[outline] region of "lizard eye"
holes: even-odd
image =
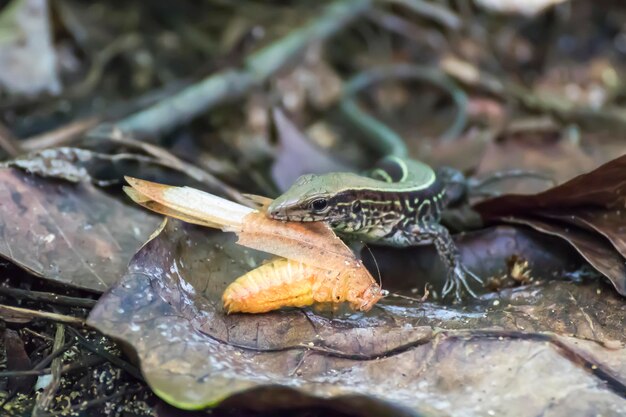
[[[321,212],[325,210],[328,206],[328,201],[325,199],[321,198],[319,199],[314,200],[310,203],[310,207],[313,211],[317,212]]]

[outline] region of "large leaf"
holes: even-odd
[[[525,224],[538,230],[563,238],[573,246],[600,272],[610,279],[619,293],[626,296],[626,271],[624,267],[626,260],[626,226],[626,154],[599,167],[591,172],[578,176],[558,186],[534,195],[506,195],[479,203],[473,207],[488,221],[503,221]]]
[[[234,245],[234,236],[170,220],[163,230],[136,254],[120,284],[104,295],[89,316],[89,323],[109,335],[123,340],[135,349],[145,378],[156,393],[171,404],[187,409],[198,409],[225,401],[230,407],[258,409],[273,407],[262,398],[270,398],[277,409],[296,408],[315,397],[341,402],[345,395],[363,396],[380,407],[377,415],[483,415],[534,416],[549,412],[549,416],[590,415],[618,415],[626,413],[626,358],[623,301],[598,280],[582,285],[555,280],[482,297],[469,307],[452,307],[429,303],[411,305],[394,298],[383,300],[369,314],[333,315],[295,309],[256,315],[224,315],[220,299],[222,291],[236,277],[260,264],[266,255]],[[384,268],[381,275],[389,290],[395,289]],[[511,248],[507,256],[519,255],[523,248]]]
[[[124,204],[86,182],[75,184],[62,180],[46,179],[11,168],[0,168],[0,255],[36,275],[76,287],[97,291],[105,291],[123,275],[130,258],[155,228],[159,221],[149,214],[129,205]]]

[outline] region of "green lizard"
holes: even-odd
[[[389,75],[384,68],[358,76],[349,83],[342,106],[343,112],[367,134],[372,144],[386,155],[367,177],[350,173],[332,173],[321,175],[307,175],[300,177],[290,189],[273,201],[268,210],[269,217],[287,221],[326,221],[341,235],[364,242],[402,247],[433,243],[450,273],[442,292],[444,297],[453,291],[458,301],[464,288],[471,296],[476,296],[468,284],[468,276],[482,285],[482,280],[461,264],[459,253],[448,230],[440,223],[441,213],[447,204],[458,197],[449,192],[451,184],[458,184],[458,172],[450,169],[435,170],[423,163],[406,157],[407,151],[403,141],[389,128],[362,112],[351,98],[359,90]],[[393,77],[425,79],[451,92],[461,116],[453,126],[453,130],[458,131],[464,128],[463,109],[465,105],[465,95],[439,74],[423,67],[401,65],[390,68]],[[456,134],[450,130],[446,136],[451,137]]]
[[[446,194],[445,180],[429,166],[417,161],[390,156],[381,161],[368,177],[347,173],[333,173],[321,175],[307,175],[300,177],[289,190],[272,202],[267,211],[272,218],[288,221],[325,221],[340,234],[363,242],[402,247],[433,243],[450,273],[443,290],[444,297],[454,289],[457,300],[461,298],[462,286],[471,295],[475,296],[467,281],[468,276],[481,283],[481,279],[464,267],[460,261],[458,251],[447,229],[439,223],[442,211],[451,198]]]

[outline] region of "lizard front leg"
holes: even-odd
[[[449,232],[443,225],[436,223],[421,225],[418,232],[414,234],[416,241],[422,241],[426,238],[430,238],[435,246],[439,256],[446,267],[448,276],[442,291],[442,296],[445,297],[453,290],[457,301],[461,301],[461,294],[463,287],[472,297],[477,297],[476,293],[472,290],[468,283],[468,276],[481,284],[484,283],[480,278],[465,267],[461,261],[459,252]]]

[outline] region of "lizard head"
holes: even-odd
[[[283,194],[274,200],[268,207],[268,215],[272,218],[279,220],[304,222],[309,221],[336,221],[345,219],[352,211],[350,196],[351,192],[347,185],[352,183],[359,176],[349,173],[332,173],[321,175],[303,175]]]

